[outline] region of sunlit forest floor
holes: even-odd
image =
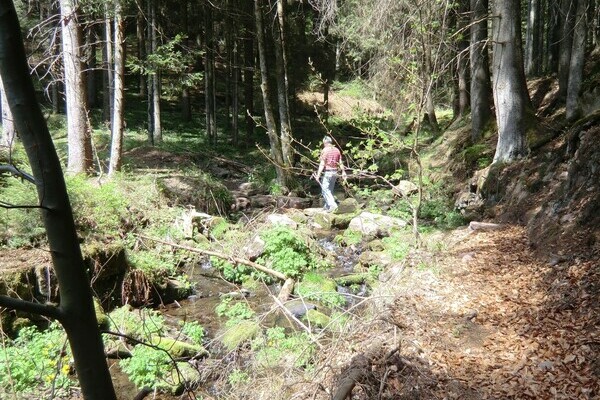
[[[322,373],[301,398],[325,399],[341,387],[345,377],[355,376],[356,369],[363,369],[359,384],[354,389],[352,399],[593,399],[600,394],[600,362],[597,356],[600,349],[600,290],[595,283],[600,279],[596,260],[550,258],[544,262],[533,255],[524,228],[507,226],[495,231],[473,231],[467,228],[455,231],[445,238],[446,247],[436,254],[416,253],[397,269],[372,300],[387,304],[377,306],[372,318],[363,320],[353,327],[352,333],[323,353]]]

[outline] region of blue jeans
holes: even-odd
[[[338,208],[334,198],[333,193],[337,177],[336,171],[325,171],[321,182],[322,194],[325,203],[324,208],[328,210]]]

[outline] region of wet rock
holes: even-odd
[[[312,203],[312,199],[303,198],[295,196],[277,196],[276,201],[277,207],[281,208],[304,209],[310,207]]]
[[[335,211],[334,213],[337,214],[349,214],[356,213],[360,208],[360,206],[357,200],[353,198],[347,198],[338,203],[338,207]]]
[[[293,315],[298,318],[302,317],[310,310],[314,310],[317,308],[315,304],[307,302],[300,300],[293,300],[285,304],[286,309]]]
[[[274,207],[277,205],[277,201],[275,197],[270,195],[259,195],[255,196],[252,196],[250,199],[252,208],[261,208]]]
[[[264,251],[266,245],[265,241],[256,235],[251,242],[244,246],[242,250],[246,258],[252,261],[254,261],[260,257]]]
[[[260,326],[255,320],[243,320],[233,326],[225,328],[227,329],[219,336],[222,343],[228,351],[233,351],[243,343],[256,337],[260,331]]]
[[[359,256],[359,260],[360,265],[364,267],[377,266],[383,267],[391,263],[392,260],[390,255],[388,253],[381,251],[365,251]]]

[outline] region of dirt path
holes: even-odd
[[[425,257],[417,256],[389,282],[396,297],[386,310],[354,331],[348,341],[355,345],[337,344],[337,349],[355,349],[352,353],[342,351],[332,358],[330,365],[347,365],[352,357],[366,350],[376,335],[384,344],[383,356],[374,361],[364,382],[353,389],[354,399],[600,399],[600,286],[600,273],[597,260],[572,260],[544,262],[534,257],[522,227],[508,227],[500,231],[484,232],[455,231],[446,242],[447,250]],[[340,376],[340,367],[323,376],[330,391],[334,391]]]

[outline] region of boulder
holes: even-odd
[[[363,211],[361,214],[353,218],[350,222],[348,229],[360,232],[364,237],[379,237],[388,236],[395,230],[403,229],[407,224],[407,222],[401,219]]]
[[[411,182],[407,180],[401,180],[398,184],[394,186],[392,190],[395,195],[399,195],[403,197],[407,197],[417,193],[418,191],[418,186],[412,182]]]
[[[307,302],[300,300],[293,300],[285,304],[285,308],[293,315],[298,318],[302,317],[310,310],[314,310],[317,308],[315,304]]]
[[[312,309],[307,312],[305,319],[312,325],[316,326],[320,328],[324,328],[328,326],[331,322],[331,318],[325,314],[319,311]]]
[[[255,235],[251,242],[245,245],[242,250],[246,258],[252,261],[254,261],[260,257],[264,251],[266,245],[265,241],[257,235]]]
[[[360,206],[357,200],[353,198],[347,198],[338,203],[338,208],[333,212],[336,214],[349,214],[356,213],[360,208]]]
[[[296,229],[298,225],[294,220],[292,220],[289,216],[281,214],[271,214],[267,216],[267,222],[271,224],[272,225],[282,225],[287,226],[291,228]]]

